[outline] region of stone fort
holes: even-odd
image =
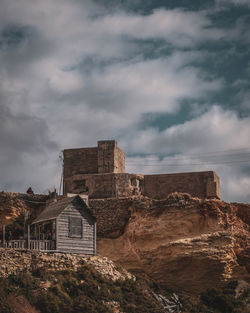
[[[63,192],[65,196],[67,193],[82,194],[87,195],[93,199],[136,196],[143,195],[151,198],[162,199],[167,197],[167,195],[173,192],[179,192],[188,193],[194,197],[205,198],[215,198],[220,199],[220,187],[219,176],[213,171],[209,171],[185,173],[151,175],[131,174],[125,172],[125,154],[118,146],[116,141],[112,140],[106,140],[104,141],[98,141],[97,147],[93,147],[72,149],[66,149],[63,151],[64,155],[63,180]]]

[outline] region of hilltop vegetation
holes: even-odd
[[[11,313],[15,312],[15,308],[11,302],[10,294],[17,296],[22,294],[28,300],[30,304],[42,313],[58,313],[65,312],[69,313],[86,312],[92,313],[96,312],[105,313],[114,312],[115,307],[118,312],[126,312],[135,313],[143,312],[147,313],[154,312],[164,312],[163,308],[153,297],[145,283],[141,281],[135,281],[132,279],[127,279],[123,281],[113,281],[105,278],[99,274],[90,265],[84,265],[77,271],[68,271],[66,270],[58,272],[47,273],[42,270],[37,270],[32,273],[28,273],[15,275],[11,275],[7,278],[1,279],[0,292],[0,299],[2,304],[0,310],[1,313]]]

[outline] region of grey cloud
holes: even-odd
[[[249,0],[216,0],[216,4],[219,5],[226,5],[233,4],[239,6],[250,6]]]
[[[229,111],[224,111],[217,106],[213,106],[209,111],[194,119],[181,125],[175,125],[161,132],[154,128],[142,130],[137,132],[137,138],[132,137],[131,134],[125,135],[120,142],[129,153],[149,154],[144,157],[132,158],[128,159],[128,170],[134,172],[139,171],[143,173],[160,173],[197,171],[206,170],[216,170],[221,177],[222,193],[223,199],[230,201],[243,201],[250,202],[250,196],[249,159],[250,152],[249,148],[250,118],[239,118],[235,112]],[[155,154],[165,156],[159,159]]]
[[[146,125],[144,131],[138,127],[142,114],[150,112],[178,112],[180,100],[189,99],[197,103],[209,93],[220,89],[224,85],[220,79],[212,80],[202,70],[192,66],[193,61],[205,57],[199,52],[184,52],[183,48],[194,49],[196,43],[205,40],[216,40],[228,35],[227,31],[214,28],[205,11],[197,12],[178,10],[157,10],[146,16],[138,14],[128,14],[121,10],[114,10],[111,14],[91,1],[45,0],[41,1],[25,0],[14,1],[2,0],[0,16],[1,43],[0,56],[1,70],[0,103],[1,123],[0,128],[1,152],[0,156],[1,178],[0,186],[25,192],[25,185],[32,183],[35,187],[35,191],[40,192],[59,181],[61,168],[58,159],[59,150],[70,147],[93,146],[98,139],[117,139],[127,153],[155,152],[159,154],[180,152],[185,153],[192,153],[214,149],[218,146],[224,149],[235,147],[246,147],[249,120],[239,120],[235,114],[207,108],[207,114],[193,104],[194,119],[189,123],[172,127],[161,132]],[[170,55],[152,60],[152,56],[144,58],[140,42],[160,38],[174,48]],[[240,195],[235,186],[226,185],[228,195],[232,189],[236,198]],[[238,168],[234,173],[234,177],[243,182],[245,178]],[[93,59],[93,64],[85,65],[89,59]],[[225,172],[222,179],[228,179]],[[241,134],[238,140],[235,134]]]
[[[0,49],[6,50],[10,48],[16,48],[21,45],[21,44],[27,40],[28,40],[32,33],[32,28],[27,26],[19,25],[7,25],[2,31],[0,35]]]
[[[48,41],[34,26],[17,24],[7,24],[2,30],[0,37],[0,54],[1,72],[5,71],[9,77],[13,77],[24,76],[29,72],[32,62],[36,62],[43,58],[47,56],[52,52],[53,48],[53,43]]]
[[[20,153],[31,153],[38,154],[48,149],[52,149],[56,148],[56,144],[49,138],[48,133],[48,128],[45,122],[41,119],[37,117],[33,116],[29,116],[24,114],[14,115],[12,114],[10,109],[0,105],[0,134],[1,148],[7,150],[14,148]]]
[[[2,96],[0,106],[0,140],[1,144],[0,161],[1,175],[0,188],[15,191],[25,191],[24,188],[31,182],[35,185],[40,185],[45,183],[39,182],[42,176],[41,169],[49,159],[51,152],[53,155],[58,148],[57,145],[50,136],[47,124],[44,120],[35,116],[29,115],[25,112],[21,113],[13,113],[11,109],[2,103],[4,98]],[[43,171],[48,173],[46,167],[51,167],[47,165]]]
[[[211,151],[222,150],[217,147],[223,147],[223,150],[240,149],[248,147],[248,143],[250,130],[250,118],[248,117],[240,119],[234,111],[225,111],[218,106],[212,106],[209,110],[200,116],[184,123],[183,124],[175,125],[160,132],[154,128],[143,130],[138,132],[138,141],[143,143],[139,146],[137,142],[130,141],[130,146],[133,151],[141,152],[145,152],[144,147],[147,147],[147,152],[157,151],[160,153],[195,153],[203,151],[205,153]]]

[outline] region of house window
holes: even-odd
[[[69,237],[78,238],[82,238],[82,218],[74,217],[69,217]]]

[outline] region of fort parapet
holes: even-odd
[[[182,173],[171,174],[149,175],[133,174],[125,173],[125,154],[118,146],[116,141],[111,140],[105,141],[98,141],[98,146],[91,148],[69,149],[64,150],[64,170],[63,174],[64,182],[64,194],[70,193],[83,194],[87,194],[91,198],[97,199],[102,198],[125,197],[143,195],[152,198],[162,199],[167,197],[168,194],[174,192],[181,192],[188,193],[194,197],[205,198],[216,198],[220,199],[220,185],[219,176],[213,171]]]

